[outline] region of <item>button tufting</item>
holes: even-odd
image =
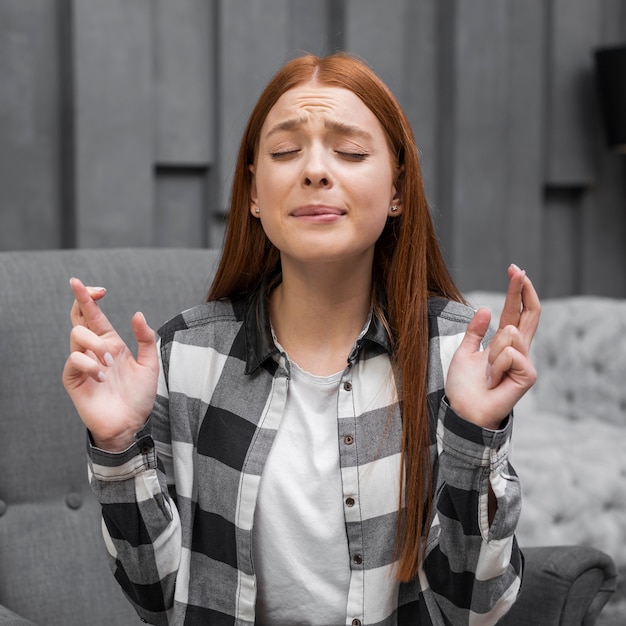
[[[75,510],[79,509],[82,505],[82,497],[80,493],[74,492],[70,492],[66,498],[66,503],[69,508]]]

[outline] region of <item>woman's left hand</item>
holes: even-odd
[[[497,332],[485,349],[481,351],[481,345],[489,326],[491,315],[488,309],[480,308],[468,326],[464,337],[454,355],[449,368],[445,388],[449,405],[459,416],[484,428],[497,429],[518,401],[535,382],[537,375],[529,356],[530,346],[539,322],[541,308],[538,296],[529,278],[516,265],[511,265],[508,270],[510,281]]]

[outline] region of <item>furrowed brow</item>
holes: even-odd
[[[365,139],[372,139],[371,134],[358,126],[350,124],[334,119],[326,119],[324,123],[325,128],[334,133],[350,137],[359,137]],[[308,123],[308,118],[305,116],[296,116],[284,120],[278,123],[267,132],[266,139],[280,132],[292,132],[297,130]]]
[[[371,134],[358,126],[345,123],[338,120],[328,119],[325,122],[325,128],[330,131],[338,134],[350,137],[359,137],[365,139],[370,139],[372,138]]]
[[[266,137],[267,139],[273,135],[283,131],[287,132],[296,130],[307,123],[307,118],[303,116],[289,118],[280,122],[274,126],[267,132]]]

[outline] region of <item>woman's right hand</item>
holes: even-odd
[[[132,329],[139,346],[136,359],[99,307],[96,301],[104,296],[104,291],[86,287],[78,278],[72,278],[69,282],[76,297],[69,315],[73,326],[70,336],[70,353],[63,371],[63,383],[85,425],[89,430],[97,447],[112,452],[119,452],[129,447],[134,441],[134,436],[144,425],[152,410],[156,395],[159,367],[155,333],[148,325],[142,313],[136,313],[131,320]]]

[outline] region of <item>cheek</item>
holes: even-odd
[[[271,172],[261,171],[256,180],[256,187],[258,200],[261,207],[276,203],[284,193],[288,185],[286,184],[285,177],[275,176]]]

